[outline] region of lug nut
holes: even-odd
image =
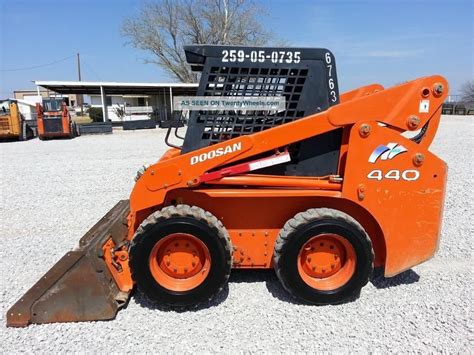
[[[358,187],[358,191],[357,189],[358,194],[358,198],[359,200],[363,200],[365,197],[365,189],[366,191],[365,185],[361,184]]]
[[[435,83],[433,87],[433,91],[434,95],[438,97],[441,96],[444,91],[444,87],[443,84],[439,83]]]
[[[417,129],[420,124],[420,119],[416,116],[412,115],[414,116],[410,116],[407,121],[407,125],[410,130],[414,130]]]
[[[423,164],[425,159],[424,154],[420,153],[416,153],[413,157],[413,164],[418,167],[422,165]]]
[[[371,131],[371,126],[368,124],[362,124],[359,129],[359,132],[360,136],[364,138],[369,136]]]

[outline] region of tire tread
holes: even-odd
[[[221,221],[216,218],[213,214],[196,206],[191,206],[183,204],[179,204],[165,207],[153,213],[144,220],[137,229],[133,238],[130,244],[129,251],[140,246],[146,238],[148,232],[157,224],[164,220],[174,217],[190,217],[202,222],[215,231],[218,238],[223,244],[228,256],[226,260],[225,269],[226,271],[224,280],[217,291],[207,299],[207,303],[216,295],[222,291],[230,276],[232,264],[232,246],[229,234],[223,225]],[[134,252],[129,252],[130,258],[130,265],[133,265]],[[201,304],[206,302],[206,299],[193,305],[194,308]],[[134,271],[131,266],[131,271],[132,279],[134,279]],[[141,293],[146,296],[146,293],[137,285]],[[150,302],[154,303],[156,302],[147,297]]]
[[[359,231],[364,237],[370,248],[372,260],[372,271],[374,266],[374,252],[371,241],[364,229],[359,222],[347,214],[341,211],[329,208],[313,208],[297,214],[285,223],[279,234],[275,243],[273,261],[276,274],[285,290],[293,297],[297,299],[298,297],[292,288],[288,284],[286,278],[282,275],[280,262],[282,255],[282,251],[285,244],[290,242],[292,234],[299,228],[306,224],[319,219],[329,218],[342,221],[350,225]],[[369,273],[361,286],[365,286],[368,282],[371,275]]]

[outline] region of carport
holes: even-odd
[[[195,95],[198,87],[198,83],[137,83],[115,82],[97,82],[75,81],[33,81],[38,87],[42,87],[48,90],[61,94],[90,95],[100,95],[104,122],[108,121],[109,117],[107,101],[107,95],[139,95],[156,96],[159,103],[164,103],[171,113],[173,110],[172,106],[173,96],[190,96]]]

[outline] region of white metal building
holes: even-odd
[[[166,116],[172,114],[172,101],[174,96],[191,96],[196,94],[198,85],[193,83],[135,83],[113,82],[93,82],[71,81],[35,81],[36,86],[64,95],[72,94],[81,95],[89,95],[92,107],[102,107],[104,113],[104,120],[119,121],[122,119],[117,116],[117,109],[121,108],[125,110],[125,116],[122,120],[128,120],[143,119],[147,117],[153,117]]]

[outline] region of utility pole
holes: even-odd
[[[78,81],[81,81],[81,74],[80,57],[80,53],[77,53],[77,65]],[[82,95],[78,95],[77,98],[78,101],[81,101],[77,103],[80,104],[81,110],[81,116],[83,116],[83,97]]]
[[[77,53],[77,65],[78,77],[78,81],[81,81],[81,74],[80,59],[80,55],[81,54]]]

